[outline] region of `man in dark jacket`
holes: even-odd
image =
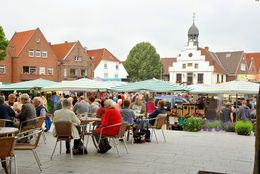
[[[239,107],[238,116],[238,120],[242,120],[247,121],[245,120],[250,120],[250,109],[247,105],[247,101],[245,99],[242,103],[242,106]]]
[[[27,121],[31,119],[36,118],[36,112],[35,108],[30,102],[30,98],[28,94],[24,93],[25,94],[21,94],[20,99],[21,99],[21,103],[23,104],[21,111],[16,117],[18,118],[20,122],[20,126],[24,127],[25,126],[28,124],[22,124],[22,122]]]
[[[5,98],[4,96],[0,96],[0,119],[4,119],[9,121],[6,121],[5,126],[8,127],[13,127],[14,125],[12,121],[12,118],[15,117],[15,113],[10,106],[7,105],[3,102],[5,102]]]
[[[166,112],[165,107],[164,109],[165,103],[163,100],[159,100],[161,101],[158,101],[157,106],[158,107],[154,112],[149,115],[149,120],[150,118],[149,123],[152,125],[154,125],[155,121],[155,118],[160,114],[165,114]]]

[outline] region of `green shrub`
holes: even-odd
[[[227,132],[235,132],[235,124],[230,122],[228,122],[224,124],[224,130]]]
[[[205,123],[205,128],[211,129],[215,128],[215,125],[213,121],[209,121]]]
[[[253,125],[252,122],[248,121],[237,121],[235,125],[235,131],[236,131],[238,135],[250,135],[253,129]]]
[[[192,117],[194,116],[190,117],[186,119],[185,120],[184,125],[184,129],[185,131],[196,132],[201,130],[202,120],[202,119],[198,117]]]
[[[218,130],[222,129],[222,122],[220,121],[215,121],[212,123],[214,123],[214,127],[217,131],[218,128]]]

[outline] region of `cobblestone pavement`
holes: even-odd
[[[161,132],[157,131],[159,141],[158,145],[154,140],[150,143],[140,144],[132,144],[127,142],[129,154],[126,154],[123,144],[119,142],[119,149],[122,157],[118,157],[114,147],[106,154],[97,154],[92,142],[88,143],[88,155],[75,155],[73,160],[70,159],[70,155],[65,154],[65,143],[63,143],[63,153],[59,155],[59,146],[57,146],[56,152],[52,162],[50,159],[51,153],[55,143],[55,139],[51,133],[47,133],[47,145],[41,140],[37,151],[42,164],[43,171],[40,172],[32,153],[28,151],[24,152],[20,151],[16,152],[18,165],[19,174],[35,174],[39,173],[54,174],[62,174],[71,173],[76,174],[80,173],[89,174],[103,173],[108,174],[196,174],[200,170],[212,171],[233,174],[252,174],[254,157],[254,148],[255,136],[239,136],[234,133],[220,132],[195,132],[195,133],[180,131],[165,131],[167,142],[163,142]],[[1,168],[0,173],[4,173]]]

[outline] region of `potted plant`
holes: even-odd
[[[194,117],[192,116],[190,117],[185,119],[184,125],[184,129],[185,131],[196,132],[201,130],[202,120],[202,119],[198,117]]]
[[[235,132],[235,123],[230,122],[226,122],[225,124],[224,122],[224,130],[227,132]]]
[[[236,131],[238,135],[249,135],[247,136],[251,135],[251,133],[253,129],[253,125],[251,121],[237,121],[235,125],[235,131]]]
[[[214,129],[214,122],[212,121],[208,121],[205,125],[206,129],[207,127],[207,131],[210,131],[208,132],[212,131],[213,127]]]
[[[220,131],[222,128],[222,122],[220,121],[214,121],[214,125],[215,131]]]

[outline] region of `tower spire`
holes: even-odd
[[[195,21],[195,12],[193,12],[193,24]]]

